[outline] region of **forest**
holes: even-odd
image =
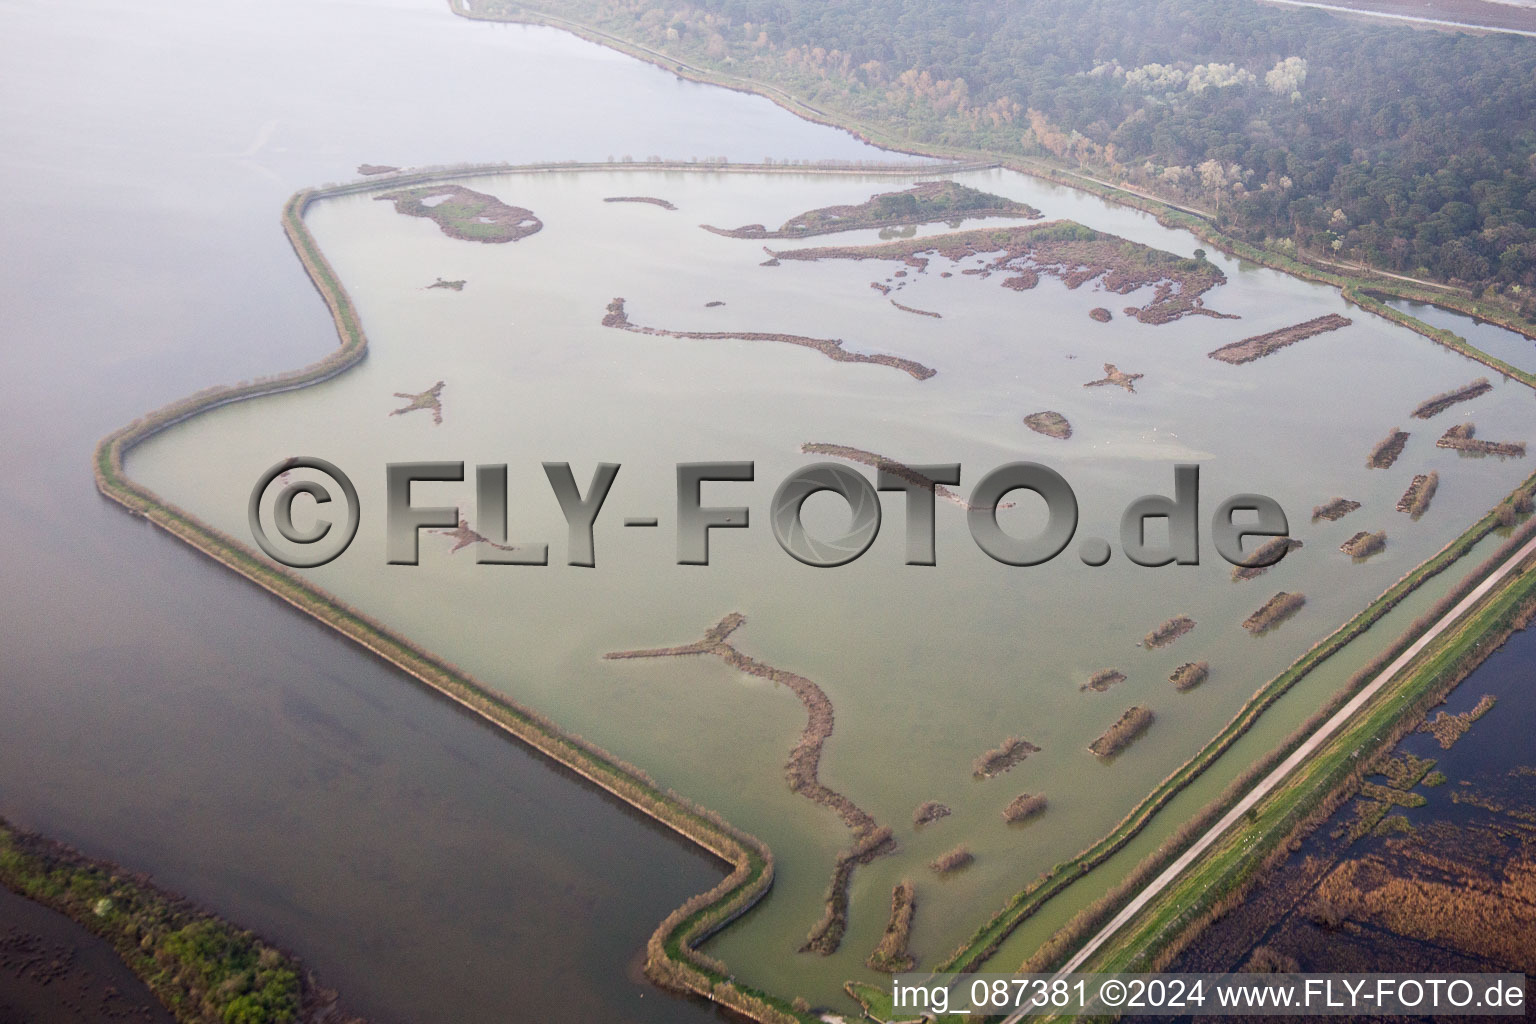
[[[589,24],[704,69],[775,86],[833,117],[916,145],[1045,158],[1208,211],[1224,232],[1289,255],[1302,254],[1451,283],[1536,317],[1536,40],[1512,36],[1444,33],[1344,19],[1322,12],[1227,0],[1033,0],[1029,4],[966,0],[681,0],[663,8],[651,0],[478,0],[476,11],[494,16],[540,11]]]

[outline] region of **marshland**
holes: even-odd
[[[697,224],[782,224],[797,214],[901,189],[932,176],[597,168],[580,172],[471,175],[462,186],[538,215],[545,228],[510,245],[475,245],[363,194],[317,200],[305,219],[358,306],[370,340],[368,360],[322,386],[219,409],[159,436],[132,453],[128,470],[236,536],[246,527],[212,504],[319,434],[331,439],[338,466],[369,466],[387,449],[484,461],[569,459],[579,480],[600,460],[624,465],[597,526],[597,568],[578,573],[565,567],[566,524],[541,483],[509,494],[509,544],[549,543],[550,566],[510,571],[478,566],[440,537],[408,576],[373,564],[383,525],[365,515],[355,552],[309,575],[472,673],[764,840],[776,854],[772,894],[704,947],[752,984],[833,1003],[891,923],[888,893],[905,877],[938,885],[926,866],[958,843],[976,858],[911,920],[911,946],[925,961],[950,952],[1031,879],[1107,834],[1149,789],[1215,735],[1252,692],[1505,495],[1522,476],[1518,461],[1458,460],[1417,432],[1394,470],[1369,475],[1359,461],[1385,427],[1448,382],[1472,378],[1466,359],[1377,318],[1354,313],[1349,345],[1298,344],[1246,382],[1206,355],[1219,345],[1345,309],[1336,294],[1213,254],[1196,261],[1194,240],[1142,216],[1004,171],[969,171],[955,177],[1118,240],[1092,243],[1106,257],[1134,242],[1127,263],[1208,285],[1175,323],[1160,321],[1184,293],[1087,265],[1038,251],[1005,270],[986,249],[922,269],[900,260],[903,303],[943,317],[912,316],[869,287],[871,260],[786,258],[766,269],[760,243],[701,232]],[[1067,475],[1079,496],[1082,536],[1113,536],[1118,510],[1136,495],[1168,491],[1167,465],[1218,455],[1232,462],[1210,474],[1209,493],[1269,492],[1296,518],[1333,493],[1387,511],[1420,467],[1446,478],[1432,516],[1394,533],[1391,548],[1360,566],[1322,557],[1354,531],[1325,521],[1264,579],[1312,596],[1307,613],[1258,643],[1236,628],[1264,595],[1233,605],[1227,564],[1213,561],[1187,573],[1110,565],[1090,572],[1072,555],[1027,570],[990,563],[969,538],[966,502],[977,479],[1026,447]],[[840,457],[873,480],[875,466],[962,466],[960,485],[935,485],[937,564],[924,575],[903,563],[904,495],[885,495],[881,537],[857,564],[808,576],[774,544],[765,513],[774,485],[796,467]],[[857,839],[836,813],[796,792],[783,770],[807,723],[807,708],[774,682],[717,657],[601,660],[603,652],[685,641],[735,607],[750,615],[751,628],[730,641],[759,662],[814,682],[835,709],[836,729],[819,749],[818,778],[881,826],[900,825],[896,849],[855,864]],[[750,507],[750,527],[711,531],[710,567],[678,567],[671,530],[619,533],[622,515],[669,515],[675,504],[674,463],[714,458],[753,459],[754,482],[705,484],[704,505]],[[1157,724],[1102,771],[1083,773],[1089,747],[1124,706],[1157,707]],[[1477,404],[1478,425],[1492,437],[1517,437],[1529,395],[1501,380]],[[1016,961],[1087,901],[1074,887],[1006,938],[1001,955]],[[974,781],[970,762],[1013,733],[1039,749],[992,781]],[[838,360],[767,334],[821,341],[939,371],[930,377]],[[1022,792],[1051,796],[1046,818],[1023,834],[997,821],[1004,804]],[[1135,641],[1177,609],[1201,625],[1168,649],[1139,650]],[[390,417],[406,393],[444,379],[442,426],[423,413]],[[458,505],[475,532],[473,485],[418,485],[419,503]],[[1298,698],[1265,712],[1250,742],[1281,736],[1307,715]],[[1170,673],[1197,660],[1217,674],[1194,701],[1168,693]],[[1026,410],[1057,410],[1073,431],[1069,444],[1022,428]],[[1105,363],[1146,373],[1132,396],[1116,387],[1082,388]],[[1021,491],[997,515],[1000,526],[1026,535],[1039,507]],[[1076,688],[1106,664],[1128,670],[1105,699]],[[807,529],[835,536],[842,509],[807,501]],[[688,215],[601,202],[602,198],[662,194]],[[658,329],[643,336],[599,324],[613,296],[625,296],[625,323]],[[798,952],[821,921],[842,939],[830,957]],[[1160,815],[1124,848],[1129,859],[1178,824]],[[1302,680],[1297,695],[1333,692],[1343,663]],[[1364,370],[1408,346],[1417,358],[1390,379]],[[817,240],[855,248],[886,245],[872,228]],[[905,827],[923,799],[951,810],[916,831]],[[439,274],[476,285],[448,297],[420,288]],[[222,453],[212,472],[190,475],[191,453],[211,447]],[[894,244],[920,247],[950,231],[937,222]],[[357,473],[364,507],[383,507],[378,484]],[[1297,415],[1319,400],[1338,411],[1327,425]],[[1190,388],[1238,388],[1219,400],[1190,402]],[[1038,276],[1030,289],[997,287],[1026,268]],[[1107,324],[1083,319],[1105,305],[1118,312]],[[1006,221],[970,230],[1028,230]],[[874,618],[849,626],[855,607]]]

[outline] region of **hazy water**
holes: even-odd
[[[484,177],[466,183],[536,211],[546,229],[513,247],[464,244],[363,194],[322,202],[309,215],[318,240],[354,297],[374,346],[365,364],[322,387],[222,409],[156,439],[133,456],[129,470],[169,498],[243,537],[246,494],[261,469],[291,452],[318,453],[354,473],[365,508],[381,508],[382,462],[424,458],[512,464],[514,539],[552,541],[551,568],[489,570],[428,537],[419,568],[385,566],[380,518],[368,520],[348,555],[312,575],[318,582],[769,840],[781,866],[772,898],[714,945],[745,979],[830,1000],[877,940],[894,880],[916,877],[921,907],[913,944],[927,961],[942,956],[1021,885],[1105,832],[1150,788],[1217,730],[1255,689],[1481,514],[1530,471],[1524,460],[1468,459],[1432,446],[1454,414],[1413,422],[1406,414],[1424,398],[1479,375],[1480,366],[1392,324],[1347,309],[1337,292],[1217,257],[1230,279],[1205,299],[1241,321],[1193,317],[1153,328],[1118,313],[1131,299],[1047,281],[1022,294],[970,276],[909,275],[899,301],[944,314],[939,321],[895,310],[868,282],[894,279],[895,263],[793,263],[764,269],[761,243],[708,236],[696,224],[778,223],[798,212],[902,185],[892,178],[635,170]],[[1117,536],[1118,513],[1137,494],[1169,491],[1174,462],[1201,462],[1204,517],[1229,493],[1258,490],[1280,500],[1306,547],[1256,581],[1235,584],[1209,549],[1199,569],[1084,568],[1070,551],[1048,566],[1020,570],[991,563],[970,544],[959,509],[940,503],[937,569],[902,566],[897,502],[877,547],[853,566],[821,572],[791,562],[765,528],[766,501],[809,440],[848,444],[913,462],[962,461],[966,484],[1013,458],[1036,458],[1063,471],[1079,494],[1083,536]],[[793,954],[816,916],[833,856],[848,838],[831,814],[786,791],[780,767],[804,720],[790,695],[708,661],[602,663],[602,651],[688,642],[731,609],[749,615],[735,641],[745,652],[817,679],[837,706],[837,731],[823,758],[823,778],[899,831],[903,851],[860,872],[845,949],[827,960]],[[757,482],[712,490],[711,501],[752,506],[757,528],[715,537],[710,569],[673,566],[672,463],[699,458],[756,459]],[[635,323],[693,330],[771,330],[847,339],[850,350],[893,352],[939,369],[931,381],[777,345],[646,338],[598,326],[605,302],[622,294]],[[597,570],[562,567],[564,528],[536,463],[570,459],[583,483],[598,458],[625,465],[599,528]],[[977,172],[964,180],[1138,241],[1188,255],[1198,243],[1143,216],[1006,172]],[[1218,344],[1333,311],[1356,323],[1244,367],[1206,358]],[[1462,412],[1489,438],[1526,438],[1530,394],[1504,381]],[[1133,702],[1152,706],[1159,724],[1113,765],[1098,764],[1083,748]],[[970,759],[1012,733],[1045,748],[999,781],[971,781]],[[1278,589],[1305,591],[1309,606],[1274,636],[1251,638],[1237,624]],[[1434,509],[1418,523],[1392,509],[1413,473],[1442,474]],[[435,379],[445,379],[444,423],[386,414]],[[1004,827],[999,810],[1020,791],[1045,792],[1052,810],[1024,830]],[[1395,424],[1414,433],[1403,458],[1388,472],[1364,469],[1368,449]],[[1138,638],[1176,612],[1194,616],[1196,632],[1163,651],[1138,650]],[[1029,433],[1019,419],[1044,407],[1064,411],[1076,429],[1067,444]],[[1355,566],[1336,547],[1357,529],[1388,530],[1387,552]],[[975,867],[939,883],[923,865],[959,841],[978,854]],[[1172,692],[1168,672],[1194,658],[1211,660],[1213,678],[1192,695]],[[1107,361],[1146,375],[1133,396],[1115,388],[1083,389]],[[1366,506],[1340,523],[1310,525],[1310,508],[1340,494]],[[912,807],[939,798],[956,814],[919,835],[909,829]],[[1090,672],[1114,665],[1131,677],[1106,695],[1078,692]],[[601,203],[615,193],[663,196],[681,210]],[[469,502],[469,486],[419,489],[424,503]],[[660,513],[662,531],[626,534],[618,518]],[[1308,713],[1294,705],[1267,734],[1271,743]],[[469,281],[463,293],[424,290],[438,276]],[[1110,325],[1086,317],[1100,303],[1117,310]]]
[[[762,100],[698,86],[554,31],[466,23],[435,2],[37,3],[0,2],[0,312],[4,325],[0,535],[7,583],[0,604],[0,814],[137,869],[295,950],[360,1011],[380,1020],[502,1021],[507,1019],[704,1020],[711,1012],[675,1001],[625,973],[656,920],[719,873],[695,852],[424,693],[367,656],[96,495],[89,458],[96,438],[161,403],[204,386],[306,363],[335,346],[330,321],[277,226],[282,200],[302,185],[351,177],[357,164],[729,154],[734,159],[879,156],[845,135],[796,120]]]

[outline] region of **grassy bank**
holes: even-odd
[[[55,842],[19,830],[0,819],[0,884],[62,914],[109,943],[156,997],[184,1024],[294,1024],[324,1021],[347,1024],[336,1007],[336,994],[322,990],[296,960],[268,943],[109,863],[93,860]]]
[[[156,410],[102,439],[93,457],[96,483],[103,494],[357,643],[420,682],[703,847],[730,866],[729,874],[716,886],[690,900],[663,920],[647,942],[646,971],[659,984],[708,997],[752,1018],[773,1024],[808,1019],[794,1004],[736,983],[725,965],[696,949],[706,938],[750,909],[772,887],[774,859],[766,845],[593,745],[568,734],[547,719],[493,691],[452,664],[436,656],[282,566],[261,557],[249,547],[134,482],[123,469],[124,456],[135,445],[174,424],[221,405],[306,386],[333,377],[366,356],[367,339],[354,306],[302,220],[305,210],[317,199],[415,181],[503,171],[501,167],[473,167],[407,174],[377,182],[300,191],[285,204],[281,220],[290,242],[330,312],[341,342],[337,350],[304,369],[229,386],[210,388]]]
[[[1260,716],[1293,686],[1375,623],[1426,581],[1449,568],[1501,524],[1497,512],[1490,512],[1454,541],[1393,584],[1361,612],[1299,658],[1257,692],[1213,739],[1149,793],[1112,831],[1074,857],[1051,868],[1014,897],[935,969],[944,973],[978,970],[1012,932],[1050,901],[1126,845],[1150,823],[1156,814],[1218,759],[1257,722]],[[1170,863],[1196,836],[1180,832],[1138,868],[1133,877],[1152,878],[1152,868]],[[1461,584],[1469,588],[1484,577],[1491,568],[1485,565]],[[1404,647],[1419,635],[1411,632],[1393,646]],[[1533,475],[1515,493],[1526,493],[1536,482]],[[1236,797],[1229,793],[1218,804],[1230,805]]]
[[[1287,853],[1290,837],[1321,822],[1361,781],[1379,755],[1389,750],[1439,701],[1536,611],[1536,576],[1529,561],[1486,595],[1455,624],[1429,644],[1345,725],[1278,786],[1245,814],[1242,828],[1229,831],[1198,863],[1161,893],[1084,965],[1084,971],[1159,970],[1180,947],[1184,938],[1245,895],[1262,862]],[[1527,528],[1518,538],[1524,542],[1533,532]]]
[[[366,338],[354,307],[304,224],[303,211],[318,198],[475,174],[524,173],[578,165],[563,164],[518,168],[495,165],[406,173],[384,180],[299,192],[284,206],[283,225],[296,252],[331,313],[342,344],[330,356],[302,370],[201,392],[157,411],[104,438],[97,450],[94,469],[102,493],[379,655],[420,681],[690,838],[730,865],[730,874],[716,887],[694,898],[663,921],[647,945],[647,972],[661,984],[705,995],[762,1021],[806,1019],[794,1005],[737,984],[725,966],[697,951],[702,940],[751,908],[773,884],[773,858],[767,847],[595,747],[567,735],[548,720],[496,694],[466,674],[223,533],[133,482],[123,470],[123,457],[131,447],[176,422],[223,404],[309,385],[340,373],[366,355]],[[1231,724],[1197,759],[1213,750],[1189,773],[1176,772],[1110,836],[1046,878],[1049,883],[1026,890],[1027,899],[1013,903],[983,929],[978,962],[1038,906],[1121,847],[1170,799],[1224,752],[1281,693],[1314,666],[1310,665],[1275,691],[1273,682],[1244,708],[1253,714],[1233,733]],[[1444,569],[1487,532],[1491,524],[1467,542],[1478,526],[1409,576],[1418,578],[1356,631],[1361,631],[1425,579]],[[602,169],[743,170],[803,174],[805,169],[775,166],[686,164],[595,165]],[[913,168],[815,167],[820,172],[913,174]],[[1435,564],[1464,541],[1453,557]]]

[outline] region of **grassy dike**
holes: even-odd
[[[1500,524],[1496,512],[1489,513],[1432,557],[1402,577],[1353,618],[1308,651],[1253,695],[1217,735],[1148,794],[1112,831],[1074,857],[1053,867],[1016,895],[966,942],[934,969],[942,973],[976,971],[1019,925],[1053,898],[1116,853],[1149,824],[1155,815],[1215,762],[1256,723],[1261,715],[1304,677],[1368,629],[1426,581],[1448,569]],[[1198,832],[1186,826],[1136,869],[1132,878],[1149,878],[1174,859],[1197,837]],[[1194,820],[1214,819],[1242,794],[1231,789],[1246,789],[1246,785],[1234,785],[1218,802]],[[1457,591],[1471,588],[1494,568],[1486,564],[1459,585]],[[1400,637],[1389,650],[1399,651],[1416,640],[1422,627]],[[1535,473],[1521,485],[1521,491],[1536,486]],[[1238,783],[1253,782],[1251,769]],[[1357,673],[1355,685],[1363,684]]]
[[[1490,591],[1452,627],[1428,645],[1350,721],[1283,782],[1244,815],[1243,828],[1230,830],[1201,860],[1150,903],[1082,966],[1084,971],[1140,971],[1161,969],[1202,924],[1242,899],[1255,879],[1257,865],[1286,856],[1290,837],[1316,826],[1356,787],[1379,756],[1390,751],[1411,726],[1536,613],[1536,557],[1510,574],[1507,583]],[[1515,536],[1527,541],[1534,531],[1528,528]]]
[[[317,199],[413,182],[499,172],[571,169],[571,164],[530,167],[474,166],[397,175],[381,180],[299,191],[284,205],[281,222],[295,251],[329,309],[341,341],[337,351],[300,370],[230,386],[209,388],[159,409],[110,434],[99,443],[93,459],[97,484],[102,494],[351,639],[415,679],[708,850],[731,867],[729,873],[717,886],[692,898],[662,921],[647,942],[646,973],[670,989],[699,994],[766,1024],[815,1020],[786,1001],[736,983],[725,965],[696,949],[707,937],[748,911],[772,887],[774,858],[766,844],[726,823],[720,816],[661,786],[639,769],[564,731],[547,719],[505,697],[315,585],[131,480],[123,470],[124,455],[135,445],[178,422],[221,405],[303,387],[333,377],[366,356],[367,340],[354,306],[303,221],[304,211]],[[59,907],[88,927],[92,921],[79,903],[67,902]],[[129,956],[129,965],[153,984],[146,961]],[[0,876],[19,892],[28,893],[7,874]],[[668,165],[708,171],[709,165]],[[656,169],[656,164],[641,164],[635,169]]]
[[[1378,295],[1437,305],[1531,336],[1531,330],[1513,312],[1471,296],[1365,271],[1352,276],[1231,237],[1200,212],[1094,179],[1077,170],[1041,159],[949,147],[921,146],[901,136],[813,106],[777,87],[684,63],[664,53],[594,27],[526,6],[493,15],[473,12],[465,0],[447,0],[452,13],[474,20],[521,22],[556,27],[662,67],[688,79],[763,96],[797,116],[845,131],[871,144],[914,155],[985,162],[1067,186],[1151,214],[1165,227],[1187,230],[1207,244],[1234,257],[1337,288],[1347,301],[1536,389],[1536,376],[1485,353],[1453,332],[1436,328],[1382,303]],[[1157,787],[1112,832],[1074,858],[1055,867],[1025,889],[936,969],[940,971],[976,971],[1012,931],[1045,903],[1125,845],[1170,800],[1216,760],[1281,695],[1326,658],[1360,634],[1426,580],[1448,568],[1497,525],[1491,512],[1455,541],[1406,576],[1355,617],[1260,690],[1216,738]],[[1131,880],[1153,878],[1152,866],[1169,863],[1195,838],[1194,824],[1215,822],[1217,807],[1230,806],[1257,777],[1250,769],[1231,789],[1134,871]],[[882,994],[873,987],[850,982],[849,991],[862,1001]],[[1418,636],[1412,632],[1392,645],[1399,651]],[[1322,719],[1316,715],[1303,730],[1310,732]],[[1292,749],[1303,737],[1295,737],[1285,745]]]
[[[123,455],[136,444],[182,420],[224,404],[307,386],[342,372],[365,356],[367,343],[356,310],[303,222],[304,211],[317,199],[474,175],[581,169],[732,171],[798,173],[913,174],[917,167],[896,165],[730,165],[670,162],[622,164],[471,165],[406,172],[296,193],[283,207],[284,230],[331,313],[342,344],[334,353],[304,369],[231,386],[206,389],[147,415],[104,438],[95,452],[95,474],[101,492],[298,608],[316,617],[417,679],[701,845],[731,865],[731,872],[719,885],[684,904],[660,924],[647,945],[647,972],[658,984],[707,996],[761,1021],[808,1020],[799,1006],[735,983],[726,966],[698,951],[698,944],[754,906],[772,885],[773,858],[766,845],[730,826],[713,813],[657,785],[641,771],[564,732],[543,717],[491,691],[475,679],[130,480],[122,468]],[[1149,794],[1110,834],[1025,888],[940,967],[946,970],[976,970],[1018,925],[1045,903],[1127,844],[1173,797],[1220,757],[1289,687],[1394,606],[1423,581],[1446,569],[1497,525],[1491,512],[1437,555],[1405,576],[1361,613],[1259,691],[1218,736]],[[1171,226],[1188,228],[1204,238],[1215,229],[1198,216],[1058,170],[1010,162],[1006,166],[1148,209]],[[1398,286],[1352,280],[1361,296],[1384,315],[1534,387],[1536,379],[1477,350],[1450,332],[1437,331],[1372,299],[1365,291],[1400,293]],[[1234,254],[1332,284],[1307,265],[1280,266],[1258,250]],[[934,169],[948,173],[999,165],[994,159]],[[1421,291],[1400,290],[1406,299],[1430,301]],[[1474,314],[1498,322],[1488,310]]]

